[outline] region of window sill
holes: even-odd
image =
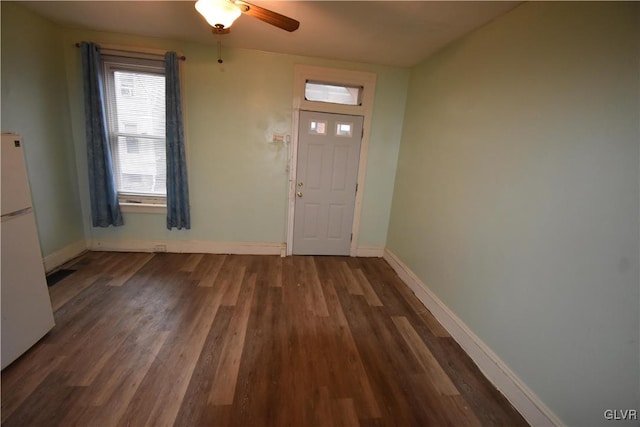
[[[126,203],[120,202],[121,212],[130,213],[136,213],[159,214],[166,214],[166,205],[155,204],[143,203]]]

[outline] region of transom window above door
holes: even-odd
[[[310,81],[306,81],[305,86],[305,99],[308,101],[312,101],[356,106],[357,105],[361,105],[362,86],[351,86],[318,82]]]

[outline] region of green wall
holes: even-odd
[[[640,4],[635,3],[527,2],[412,69],[387,246],[569,426],[604,425],[604,409],[638,409],[639,395],[639,148]]]
[[[192,213],[192,230],[166,231],[164,214],[124,213],[125,226],[105,229],[86,227],[87,237],[103,240],[187,240],[229,242],[257,242],[280,243],[286,240],[288,184],[288,145],[270,143],[273,133],[291,134],[294,64],[307,64],[370,71],[378,75],[361,224],[360,244],[381,247],[385,245],[409,73],[409,69],[341,62],[241,49],[224,49],[224,64],[217,64],[217,50],[215,46],[117,34],[66,29],[64,43],[73,135],[76,151],[85,224],[89,224],[89,197],[85,178],[86,170],[82,98],[79,53],[73,44],[82,40],[151,48],[172,49],[182,53],[188,58],[183,64],[185,133],[186,139]]]
[[[1,131],[22,134],[34,209],[43,256],[49,255],[84,238],[83,221],[80,209],[74,152],[71,137],[64,60],[61,54],[62,33],[60,28],[13,3],[2,1],[1,9]]]

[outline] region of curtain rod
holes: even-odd
[[[107,46],[106,50],[128,53],[143,55],[157,56],[162,57],[163,55],[159,53],[154,53],[139,51],[114,48],[108,48]],[[186,61],[186,56],[182,55],[184,56],[178,56],[178,60]],[[80,47],[80,43],[75,43],[75,47],[79,48]],[[118,55],[113,55],[116,56]]]

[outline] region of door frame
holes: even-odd
[[[344,114],[358,116],[363,116],[363,133],[360,151],[358,176],[357,181],[358,188],[356,195],[352,228],[352,239],[350,249],[350,256],[356,256],[359,238],[360,221],[367,168],[367,161],[375,91],[376,75],[369,72],[329,68],[297,64],[294,67],[293,109],[292,114],[292,131],[289,160],[289,171],[288,218],[286,242],[286,255],[293,255],[293,240],[295,209],[295,201],[298,148],[299,116],[301,110],[328,113]],[[345,105],[305,100],[304,94],[306,81],[318,81],[340,85],[359,86],[363,87],[361,105]]]

